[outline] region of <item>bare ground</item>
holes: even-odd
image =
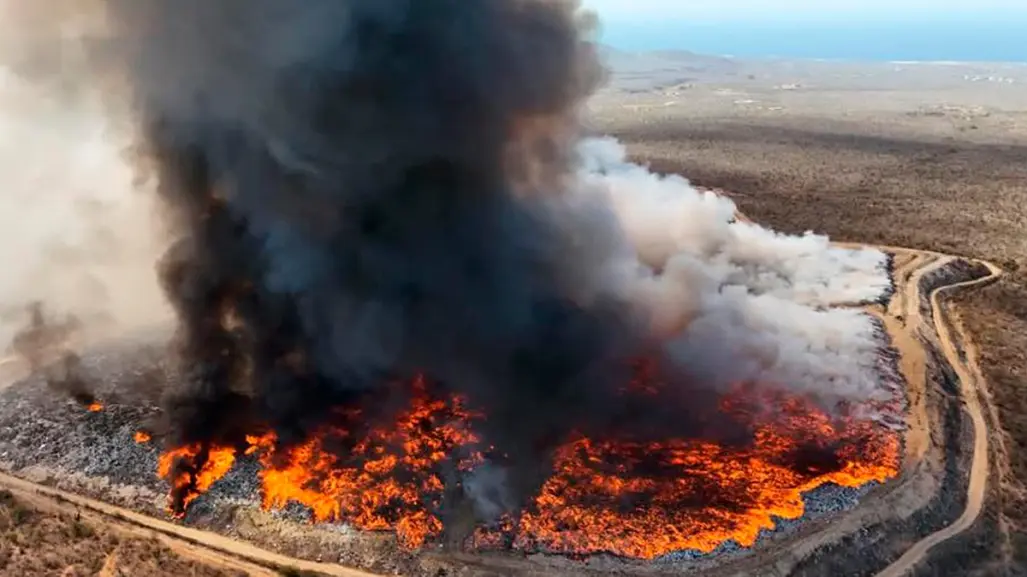
[[[993,286],[957,297],[955,312],[979,347],[979,361],[987,379],[997,424],[992,445],[995,470],[986,514],[966,536],[939,548],[919,575],[952,574],[956,562],[962,575],[1027,575],[1027,503],[1022,479],[1027,479],[1027,163],[1027,133],[951,123],[940,127],[936,118],[919,118],[906,113],[860,110],[858,90],[832,115],[829,105],[800,113],[703,115],[701,110],[679,115],[661,111],[657,121],[642,115],[624,116],[611,107],[599,113],[599,125],[623,139],[633,156],[662,172],[683,174],[696,184],[733,191],[741,210],[758,222],[792,233],[814,230],[844,241],[905,246],[991,260],[1008,273]],[[989,123],[1008,126],[1002,119],[1015,113],[996,110],[989,115]]]
[[[223,569],[181,556],[156,539],[127,534],[106,522],[98,522],[81,514],[49,511],[17,497],[9,491],[3,489],[0,493],[0,575],[32,577],[81,577],[88,576],[111,577],[151,575],[170,575],[188,577],[237,577],[248,573]]]

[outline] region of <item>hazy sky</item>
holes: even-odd
[[[605,22],[612,24],[622,20],[635,22],[667,18],[709,21],[725,21],[754,20],[768,18],[785,21],[831,20],[855,17],[876,20],[924,18],[972,17],[985,20],[1002,18],[1010,14],[1027,15],[1027,0],[763,0],[710,0],[700,1],[678,0],[583,0],[585,5],[599,12]]]
[[[868,60],[966,60],[1027,62],[1027,0],[623,0],[581,0],[585,6],[598,12],[601,24],[601,42],[616,48],[631,50],[680,49],[709,54],[825,58]]]

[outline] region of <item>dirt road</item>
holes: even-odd
[[[115,526],[123,532],[144,538],[156,537],[173,551],[184,557],[212,566],[244,572],[254,577],[270,577],[290,573],[336,577],[379,577],[374,574],[329,563],[313,562],[274,553],[241,541],[233,540],[218,534],[179,525],[91,499],[0,473],[0,487],[38,508],[57,512],[82,513],[94,517],[100,517],[105,524]]]
[[[876,577],[901,577],[910,573],[932,548],[968,530],[978,518],[982,510],[985,496],[989,471],[988,429],[982,410],[978,388],[984,379],[974,361],[977,355],[967,354],[965,361],[960,352],[960,348],[968,349],[974,346],[965,334],[955,334],[946,317],[947,313],[941,298],[947,294],[964,288],[995,281],[1003,272],[991,263],[981,261],[989,270],[989,276],[936,288],[929,294],[933,315],[932,322],[937,332],[943,353],[959,378],[961,394],[964,406],[972,421],[974,436],[973,452],[967,492],[967,504],[962,514],[950,525],[927,536],[910,547],[900,558],[878,573]],[[931,263],[925,273],[950,263],[953,257],[942,256]]]

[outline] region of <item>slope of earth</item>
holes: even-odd
[[[684,86],[627,92],[614,86],[593,108],[597,128],[619,135],[634,156],[661,171],[687,174],[696,184],[732,190],[741,209],[762,223],[786,232],[817,231],[837,239],[913,247],[991,260],[1008,272],[994,285],[957,296],[953,314],[978,344],[977,355],[990,390],[985,395],[994,407],[991,449],[995,470],[985,511],[971,531],[936,548],[921,573],[975,575],[1027,574],[1027,493],[1021,480],[1027,477],[1027,239],[1027,204],[1027,83],[1022,81],[1024,67],[1016,65],[855,65],[801,62],[749,63],[743,75],[704,78]],[[1014,82],[989,81],[1015,76]],[[631,78],[638,83],[637,63]]]

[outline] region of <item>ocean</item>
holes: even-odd
[[[869,61],[954,61],[1027,62],[1027,18],[1010,21],[969,21],[898,23],[771,24],[748,23],[698,24],[669,22],[649,24],[612,23],[603,25],[602,42],[617,49],[633,51],[660,50],[686,50],[698,53],[744,57],[812,58]]]

